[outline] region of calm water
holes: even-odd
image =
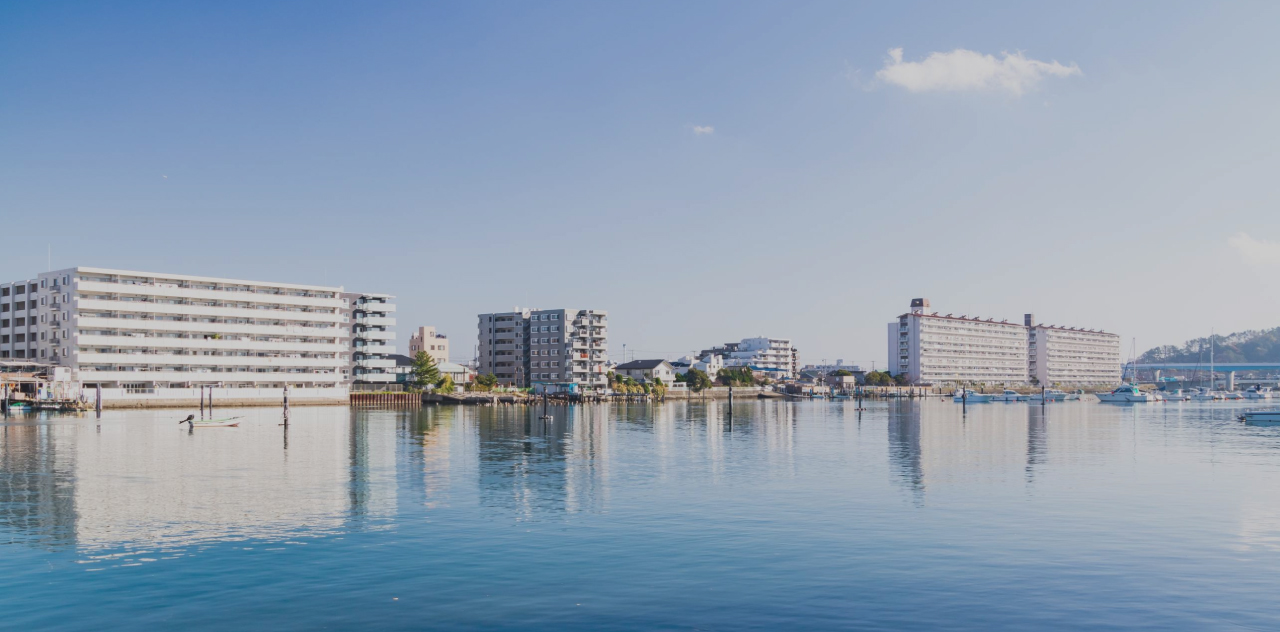
[[[851,403],[791,402],[739,402],[730,421],[724,404],[619,405],[555,409],[551,424],[526,409],[438,408],[404,411],[297,408],[286,434],[275,410],[218,411],[247,416],[242,428],[185,430],[174,411],[111,412],[96,424],[92,417],[12,418],[0,429],[0,628],[19,630],[433,629],[588,630],[1073,629],[1276,630],[1280,621],[1280,428],[1252,428],[1231,419],[1241,406],[1230,404],[1105,405],[1092,403],[974,405],[963,420],[957,405],[942,401],[870,404],[860,418]]]

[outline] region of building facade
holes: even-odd
[[[351,344],[349,359],[346,369],[346,378],[352,384],[396,384],[396,360],[392,357],[395,352],[395,317],[396,305],[392,302],[394,297],[386,294],[342,293],[344,322],[349,327]]]
[[[709,355],[716,355],[722,357],[724,367],[752,367],[766,370],[781,379],[793,379],[798,373],[798,354],[789,339],[774,339],[765,337],[745,338],[738,343],[727,343],[720,347],[704,350],[699,355],[704,358]]]
[[[657,380],[665,384],[670,385],[674,383],[676,373],[671,364],[664,360],[655,359],[653,360],[636,360],[617,365],[614,370],[617,375],[628,377],[641,382],[647,382]]]
[[[25,359],[34,358],[38,355],[37,342],[39,334],[37,324],[38,319],[37,300],[39,280],[28,279],[26,280],[0,284],[0,359]]]
[[[1121,381],[1120,339],[1118,335],[1101,331],[1036,324],[1033,314],[1026,314],[1022,324],[930,312],[928,299],[913,299],[910,311],[888,325],[888,349],[891,375],[905,374],[911,384],[958,385],[965,384],[1018,385],[1033,381],[1045,385],[1079,386],[1116,384]]]
[[[81,267],[43,273],[35,279],[2,286],[10,292],[1,298],[0,321],[9,321],[3,331],[9,342],[0,344],[9,357],[26,357],[71,369],[73,379],[84,385],[138,392],[209,385],[231,388],[340,388],[349,358],[349,330],[344,326],[341,288]]]
[[[1114,385],[1122,382],[1121,340],[1117,334],[1088,329],[1070,328],[1035,323],[1034,314],[1025,314],[1024,324],[1028,327],[1029,360],[1029,374],[1037,383],[1045,386],[1064,385]]]
[[[435,327],[425,326],[418,328],[416,332],[410,337],[408,357],[415,358],[418,352],[426,352],[436,363],[444,363],[449,362],[449,342],[447,337],[437,333]]]
[[[1028,383],[1028,329],[1022,324],[930,312],[928,299],[913,299],[910,311],[888,325],[890,373],[896,375],[906,373],[909,383],[941,385],[968,384],[1016,385]]]
[[[588,388],[602,388],[607,386],[607,312],[599,310],[558,309],[554,310],[519,309],[510,312],[478,314],[478,344],[477,373],[494,374],[500,385],[519,388],[529,388],[537,385],[572,384]]]

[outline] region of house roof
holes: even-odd
[[[621,364],[616,367],[617,370],[636,370],[653,369],[667,362],[666,360],[658,359],[652,360],[635,360]]]
[[[412,366],[414,360],[406,355],[398,354],[391,354],[389,358],[395,360],[397,366]]]

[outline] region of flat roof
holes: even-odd
[[[212,282],[234,284],[281,287],[295,289],[318,290],[340,293],[344,291],[342,286],[326,286],[286,283],[280,282],[211,277],[156,272],[87,267],[80,266],[58,271],[73,270],[80,272],[85,272],[159,278],[192,281]]]

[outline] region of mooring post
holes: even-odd
[[[199,388],[200,396],[200,414],[202,420],[205,415],[205,406],[204,391],[204,387],[202,384]]]
[[[283,390],[283,407],[284,421],[286,425],[288,423],[289,415],[289,385],[285,382]]]
[[[95,404],[96,418],[101,419],[102,407],[101,383],[95,385]]]
[[[967,388],[962,388],[962,415],[967,415]]]
[[[1042,407],[1044,407],[1046,402],[1045,393],[1046,395],[1046,390],[1045,386],[1042,385],[1042,394],[1041,403]]]

